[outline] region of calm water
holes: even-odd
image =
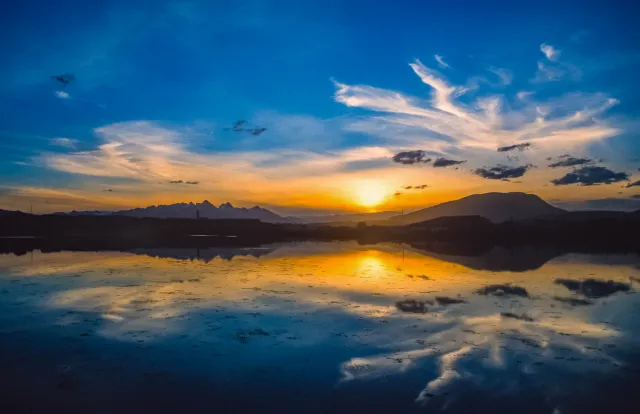
[[[3,412],[253,412],[268,413],[533,412],[537,413],[632,412],[640,409],[640,282],[640,258],[635,255],[560,255],[532,250],[510,251],[497,249],[480,256],[446,256],[395,245],[360,246],[355,243],[298,243],[247,249],[168,249],[93,253],[73,252],[0,255],[0,407]]]

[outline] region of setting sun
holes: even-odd
[[[362,206],[372,208],[382,203],[385,199],[388,192],[384,185],[379,182],[373,181],[363,181],[358,183],[355,189],[355,197],[358,204]]]

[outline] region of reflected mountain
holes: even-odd
[[[459,264],[474,270],[523,272],[538,269],[552,259],[566,253],[558,249],[549,249],[529,247],[510,248],[480,244],[421,243],[414,243],[410,245],[420,252],[432,257],[442,260]]]
[[[555,283],[563,286],[573,292],[592,299],[606,297],[614,294],[618,292],[626,292],[630,290],[631,286],[625,283],[617,282],[610,280],[607,281],[595,279],[587,279],[583,281],[567,279],[556,279]]]
[[[12,253],[16,255],[23,255],[36,250],[45,253],[68,251],[72,252],[105,251],[131,252],[139,255],[186,260],[197,260],[208,262],[217,257],[229,260],[236,256],[248,256],[259,257],[273,252],[288,243],[255,243],[244,239],[225,236],[204,235],[199,236],[176,238],[172,240],[158,239],[149,239],[144,242],[114,237],[87,238],[83,237],[43,238],[36,237],[26,238],[0,238],[0,253]],[[433,242],[422,241],[409,244],[410,248],[405,250],[441,261],[460,265],[470,269],[495,272],[524,272],[538,269],[555,258],[573,252],[553,247],[543,247],[523,246],[511,248],[484,243],[467,243]],[[370,246],[376,249],[404,249],[405,245],[386,242],[373,242],[351,241],[344,244],[352,243],[361,246]],[[325,251],[319,246],[332,246],[330,242],[321,242],[314,245],[317,254]],[[428,280],[428,276],[409,276]],[[607,256],[602,256],[599,260],[606,261]],[[633,262],[636,258],[632,256],[628,259]]]

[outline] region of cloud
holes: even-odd
[[[551,181],[555,186],[562,185],[579,184],[584,186],[588,186],[602,184],[611,184],[617,182],[629,180],[629,175],[623,172],[617,173],[610,170],[604,167],[592,166],[588,166],[573,171],[558,179],[555,179]]]
[[[569,156],[570,157],[562,157],[562,160],[555,163],[548,165],[552,168],[564,167],[568,167],[587,164],[590,164],[594,162],[594,160],[587,158],[577,158]]]
[[[409,299],[397,302],[396,303],[396,307],[399,311],[407,313],[416,313],[421,314],[427,312],[427,302]]]
[[[489,70],[500,78],[500,82],[502,86],[506,86],[511,84],[513,79],[513,74],[509,70],[501,68],[495,68],[491,67],[493,68],[489,68]]]
[[[463,103],[458,98],[466,88],[452,84],[436,70],[427,67],[418,61],[408,64],[412,70],[431,90],[430,99],[426,100],[406,95],[400,92],[366,85],[351,85],[335,81],[336,91],[334,97],[336,101],[350,107],[366,109],[375,113],[345,121],[345,129],[382,138],[390,145],[398,144],[420,148],[425,151],[445,154],[453,147],[461,154],[476,154],[489,149],[493,150],[505,142],[528,142],[544,151],[562,148],[576,148],[620,134],[620,130],[598,117],[619,102],[603,93],[568,93],[541,101],[522,98],[517,106],[509,105],[510,98],[500,95],[488,95]]]
[[[466,160],[463,160],[459,161],[450,159],[442,158],[437,158],[433,163],[433,167],[446,167],[454,165],[458,165],[466,162]]]
[[[515,178],[523,176],[532,166],[528,165],[515,167],[511,167],[502,165],[497,165],[499,166],[488,168],[479,168],[474,171],[474,174],[487,179],[504,179]]]
[[[392,158],[394,162],[406,165],[409,165],[419,163],[427,163],[431,161],[431,159],[426,157],[425,151],[419,150],[415,150],[411,151],[405,151],[395,154]]]
[[[499,315],[504,318],[520,320],[527,322],[533,322],[534,320],[535,319],[525,314],[517,314],[510,312],[503,312]]]
[[[519,91],[516,95],[519,100],[524,100],[533,95],[535,93],[531,91]]]
[[[489,285],[477,290],[476,293],[480,295],[505,296],[503,297],[511,296],[530,297],[526,289],[515,285],[507,284],[497,284],[495,285]]]
[[[55,91],[54,93],[56,97],[60,98],[61,99],[69,99],[71,98],[69,94],[67,92],[61,91]]]
[[[548,60],[552,61],[556,61],[560,57],[561,51],[548,44],[542,43],[540,46],[540,51],[545,55]]]
[[[197,185],[200,183],[197,181],[191,181],[175,180],[171,180],[167,183],[172,184],[178,184],[193,185]]]
[[[592,303],[594,302],[584,299],[569,297],[557,297],[557,296],[553,299],[559,302],[567,304],[573,306],[586,306],[594,304]]]
[[[415,191],[422,190],[428,188],[428,185],[424,184],[420,185],[418,185],[412,186],[413,185],[405,186],[402,188],[405,190],[417,190]]]
[[[450,68],[450,67],[445,61],[444,63],[443,57],[437,54],[433,56],[435,59],[442,68]]]
[[[610,280],[606,281],[597,279],[587,279],[583,281],[567,279],[556,279],[554,283],[561,285],[569,290],[582,295],[588,298],[600,298],[612,295],[618,292],[624,292],[629,291],[631,287],[629,284],[617,282]]]
[[[640,180],[633,182],[627,185],[626,187],[629,188],[637,186],[640,186]]]
[[[76,148],[76,144],[78,141],[74,139],[60,137],[58,138],[52,138],[50,141],[51,144],[54,145],[67,148],[74,149]]]
[[[508,146],[503,146],[498,148],[497,151],[500,152],[507,152],[515,150],[522,151],[528,149],[533,145],[530,143],[519,143],[521,144],[516,144]]]
[[[634,199],[640,199],[640,194],[634,194],[636,195],[632,195],[631,198]]]

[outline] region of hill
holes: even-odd
[[[510,193],[489,193],[472,195],[461,199],[443,203],[407,214],[393,217],[388,220],[388,224],[401,225],[426,221],[440,217],[457,216],[480,216],[488,219],[494,223],[499,223],[514,220],[526,220],[541,216],[551,216],[567,212],[550,205],[536,195],[516,192]]]

